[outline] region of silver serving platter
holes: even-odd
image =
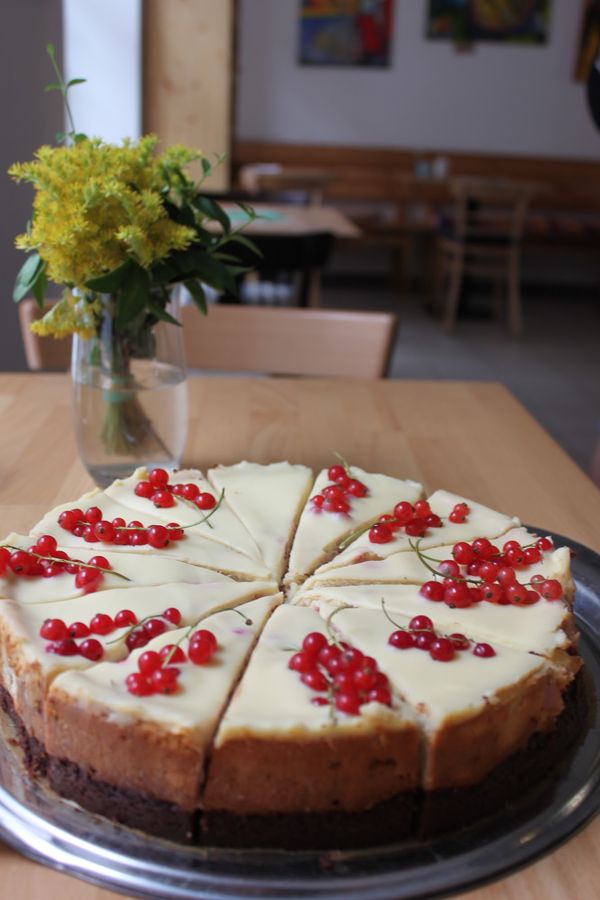
[[[1,726],[6,739],[0,742],[0,835],[27,857],[96,884],[133,896],[162,898],[232,898],[249,896],[271,898],[339,897],[372,900],[415,900],[469,889],[511,872],[555,848],[584,826],[600,810],[600,734],[597,726],[600,700],[600,555],[555,535],[557,544],[568,543],[578,552],[572,564],[577,587],[576,612],[582,635],[581,649],[586,665],[586,687],[590,708],[590,726],[565,763],[559,780],[489,819],[451,835],[426,842],[408,842],[369,850],[324,852],[236,851],[208,848],[186,848],[115,825],[55,796],[41,781],[33,781],[25,773],[12,727],[5,717]]]

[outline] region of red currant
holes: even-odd
[[[468,543],[463,541],[454,545],[452,552],[452,554],[456,562],[461,565],[467,565],[476,559],[476,555],[471,547]]]
[[[540,592],[544,599],[552,601],[561,599],[563,595],[562,587],[559,581],[554,579],[544,580],[540,585]]]
[[[432,621],[427,615],[418,615],[410,619],[408,628],[412,631],[433,631],[434,626]]]
[[[12,553],[9,558],[8,563],[9,568],[17,575],[28,575],[32,567],[33,559],[27,551],[21,550],[17,550]]]
[[[316,661],[313,655],[305,652],[306,651],[299,651],[290,658],[288,665],[290,669],[303,673],[316,669]]]
[[[127,688],[130,693],[137,696],[148,696],[154,692],[153,688],[147,679],[139,672],[133,672],[126,677],[126,684]]]
[[[106,635],[115,630],[115,623],[111,616],[103,613],[99,613],[94,616],[90,622],[90,629],[93,634]]]
[[[216,505],[217,501],[214,495],[210,493],[206,492],[201,492],[198,496],[195,502],[197,506],[200,510],[209,510],[213,509]]]
[[[155,548],[164,548],[169,542],[169,532],[167,528],[161,525],[152,525],[147,529],[148,539],[148,543]]]
[[[412,520],[414,514],[414,510],[411,504],[406,501],[401,501],[395,505],[393,512],[394,516],[400,526],[405,525]]]
[[[72,638],[77,639],[88,637],[90,635],[90,631],[89,626],[82,622],[77,621],[72,623],[68,628],[68,636]]]
[[[446,638],[437,638],[430,643],[429,652],[432,658],[438,661],[447,662],[452,660],[455,655],[455,647],[452,641]]]
[[[138,660],[138,669],[144,676],[148,676],[162,665],[162,660],[158,652],[149,650],[141,654]]]
[[[180,624],[182,619],[182,615],[179,609],[174,607],[170,607],[165,610],[162,615],[169,623],[176,626]]]
[[[159,668],[152,672],[149,680],[154,690],[159,693],[168,694],[174,693],[177,687],[177,681],[180,673],[178,668],[167,666],[169,667]]]
[[[138,482],[133,492],[138,496],[146,499],[150,499],[156,490],[150,481],[145,480]]]
[[[86,510],[84,516],[84,520],[88,523],[92,525],[99,523],[102,519],[102,512],[100,508],[95,506],[92,506]]]
[[[162,619],[156,618],[151,618],[143,624],[143,628],[144,632],[149,639],[156,637],[163,633],[167,630],[167,625]]]
[[[40,636],[46,640],[55,641],[60,641],[68,637],[68,629],[63,619],[53,618],[44,621],[40,629]]]
[[[361,705],[360,698],[357,692],[348,690],[348,691],[337,693],[335,700],[336,709],[349,715],[359,715]]]
[[[369,533],[369,539],[371,543],[381,544],[390,542],[394,537],[392,529],[387,524],[379,523],[370,528]]]
[[[496,655],[495,651],[492,646],[487,643],[477,643],[473,649],[473,654],[478,657],[485,658],[492,657]]]
[[[57,549],[57,541],[52,535],[42,535],[36,540],[35,550],[42,555],[47,556],[54,556]]]
[[[102,520],[95,525],[94,530],[95,538],[99,541],[107,543],[112,543],[115,538],[116,530],[113,524],[107,520]]]
[[[167,490],[158,490],[152,496],[152,501],[157,508],[169,508],[174,506],[176,502],[171,492]]]
[[[391,706],[391,700],[392,702],[391,694],[388,688],[384,687],[375,687],[368,692],[367,699],[368,702],[376,702],[387,706]]]
[[[415,639],[411,633],[403,630],[393,631],[388,640],[389,644],[397,649],[408,649],[415,646]]]
[[[169,474],[165,469],[159,468],[154,468],[149,475],[149,484],[156,490],[165,488],[169,481]]]
[[[431,601],[440,602],[444,599],[444,587],[441,583],[432,580],[424,583],[420,588],[419,593],[425,598]]]
[[[312,669],[301,674],[301,681],[313,691],[322,692],[328,690],[329,683],[325,675],[319,669]]]
[[[363,483],[356,479],[350,479],[347,484],[346,489],[347,493],[357,498],[361,498],[367,495],[367,487]]]
[[[318,655],[323,648],[327,646],[327,638],[320,632],[312,632],[306,635],[302,643],[302,650],[314,656]]]
[[[184,663],[187,659],[186,654],[180,646],[172,644],[168,644],[161,649],[159,653],[161,660],[164,661],[170,657],[170,662],[175,663]]]
[[[128,609],[123,609],[118,611],[114,618],[115,626],[119,628],[124,627],[129,627],[137,624],[138,620],[136,614],[132,611]]]
[[[80,643],[79,650],[80,655],[89,660],[94,661],[99,661],[104,654],[104,649],[101,643],[97,639],[89,638]]]

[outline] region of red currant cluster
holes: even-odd
[[[155,468],[149,474],[148,480],[139,481],[135,488],[135,495],[151,500],[157,508],[169,508],[175,506],[177,496],[193,504],[199,509],[207,511],[213,509],[217,503],[215,496],[208,492],[201,492],[197,485],[193,483],[183,483],[169,484],[169,472],[161,468]]]
[[[179,644],[165,645],[159,652],[150,650],[141,654],[138,660],[138,671],[128,675],[125,681],[128,692],[137,696],[146,696],[157,693],[172,694],[177,690],[180,669],[172,663],[182,664],[189,661],[196,665],[206,665],[218,650],[218,642],[212,631],[201,629],[190,635],[187,655]]]
[[[75,575],[75,585],[87,594],[97,590],[106,572],[112,568],[105,556],[94,556],[86,563],[72,558],[64,551],[57,549],[57,540],[50,535],[41,535],[35,544],[26,550],[0,547],[0,576],[4,576],[8,570],[18,577],[42,577],[49,578],[65,573]]]
[[[369,531],[369,540],[373,543],[379,544],[388,543],[393,540],[396,532],[403,528],[408,536],[423,537],[426,533],[428,528],[437,528],[442,526],[442,520],[438,515],[432,512],[428,501],[422,500],[416,502],[414,506],[406,501],[399,502],[394,508],[393,513],[381,516],[378,523],[372,526]]]
[[[427,560],[434,561],[417,549],[418,556],[434,574],[444,576],[442,581],[432,580],[424,583],[420,589],[421,595],[434,602],[444,602],[452,607],[465,608],[482,601],[503,605],[531,605],[537,603],[541,597],[549,601],[560,600],[564,594],[559,580],[547,579],[541,574],[535,574],[527,584],[520,583],[517,578],[517,571],[540,562],[543,554],[553,548],[552,540],[543,537],[531,545],[525,547],[513,539],[504,543],[502,551],[486,538],[478,538],[471,542],[458,542],[452,549],[453,559],[439,561],[435,569]]]
[[[50,642],[45,648],[47,652],[65,656],[79,655],[94,661],[100,660],[105,653],[101,642],[89,635],[106,636],[123,627],[130,629],[124,641],[130,651],[146,644],[152,639],[167,630],[169,624],[177,627],[181,621],[181,613],[176,607],[165,609],[161,616],[145,618],[140,624],[135,613],[127,609],[120,610],[114,618],[105,613],[96,613],[87,625],[83,622],[74,622],[68,625],[60,618],[49,618],[44,621],[39,632],[41,637]],[[77,645],[77,640],[83,641]]]
[[[308,687],[319,694],[328,693],[328,698],[320,696],[315,697],[312,702],[318,705],[334,704],[337,710],[350,715],[358,715],[362,706],[372,701],[391,706],[391,694],[387,677],[378,670],[377,662],[371,657],[363,655],[360,651],[345,643],[341,644],[330,643],[321,632],[311,632],[304,638],[301,650],[293,655],[289,662],[289,668],[300,673],[302,682]]]
[[[314,509],[326,512],[348,514],[351,508],[351,498],[361,498],[367,495],[367,487],[360,481],[351,477],[347,468],[342,465],[333,465],[328,470],[328,475],[330,482],[322,491],[310,499]]]
[[[435,630],[432,620],[426,615],[418,615],[411,619],[407,629],[400,628],[392,633],[387,642],[395,648],[403,650],[413,648],[428,651],[432,659],[442,662],[448,662],[453,660],[458,652],[467,651],[472,645],[470,640],[460,633],[454,633],[447,636],[438,634]],[[486,643],[475,643],[472,650],[473,655],[483,658],[495,657],[495,651],[492,646]]]
[[[110,521],[103,518],[102,510],[98,507],[93,506],[84,511],[78,508],[66,510],[61,513],[58,520],[59,525],[65,530],[89,543],[99,542],[110,543],[120,546],[141,546],[147,544],[156,549],[161,549],[167,546],[170,541],[180,541],[184,536],[184,529],[177,523],[170,523],[166,526],[160,524],[145,526],[139,521],[135,520],[128,523],[121,517],[116,517]]]

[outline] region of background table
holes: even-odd
[[[600,492],[503,386],[474,382],[429,382],[207,378],[190,380],[190,431],[185,464],[204,468],[217,462],[232,463],[247,458],[259,462],[287,459],[320,468],[332,464],[335,449],[357,466],[422,481],[429,491],[441,486],[519,516],[523,521],[567,535],[600,552]],[[0,532],[26,530],[53,504],[77,497],[92,484],[78,459],[70,422],[69,380],[63,375],[0,375],[0,411],[2,426],[0,453]],[[550,856],[503,881],[468,894],[472,900],[570,900],[596,897],[600,873],[600,820],[595,820],[585,831]],[[26,900],[107,900],[115,895],[33,864],[0,844],[1,895]]]
[[[361,236],[361,230],[342,212],[335,207],[319,205],[307,206],[292,204],[268,203],[250,203],[259,217],[248,225],[244,230],[244,234],[253,235],[265,235],[289,236],[323,232],[329,232],[337,238],[355,238]],[[240,207],[235,204],[223,203],[223,207],[226,212],[234,214],[234,227],[238,228],[243,222],[238,220]]]

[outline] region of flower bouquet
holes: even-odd
[[[176,329],[179,325],[171,305],[172,287],[183,284],[201,313],[206,314],[205,284],[222,293],[236,294],[238,276],[243,271],[232,252],[236,243],[252,244],[232,224],[220,205],[200,192],[200,184],[211,172],[214,165],[197,150],[177,144],[156,155],[157,138],[151,135],[117,146],[76,132],[67,95],[83,78],[65,82],[55,60],[53,46],[47,47],[58,79],[48,88],[62,92],[70,131],[57,136],[59,146],[41,146],[32,162],[14,164],[9,171],[15,180],[32,183],[35,193],[32,218],[26,232],[17,237],[16,246],[30,253],[15,281],[14,301],[33,295],[43,310],[49,281],[64,286],[62,297],[31,326],[39,335],[77,335],[78,358],[86,360],[86,372],[76,375],[88,389],[95,388],[94,415],[83,409],[83,417],[97,419],[100,408],[99,440],[111,471],[93,474],[105,479],[137,462],[168,462],[172,454],[144,405],[139,392],[148,386],[148,365],[145,370],[140,361],[155,361],[160,341],[157,327],[162,323]],[[185,172],[188,164],[200,160],[203,178],[197,182]],[[249,222],[255,217],[251,208],[242,205]]]

